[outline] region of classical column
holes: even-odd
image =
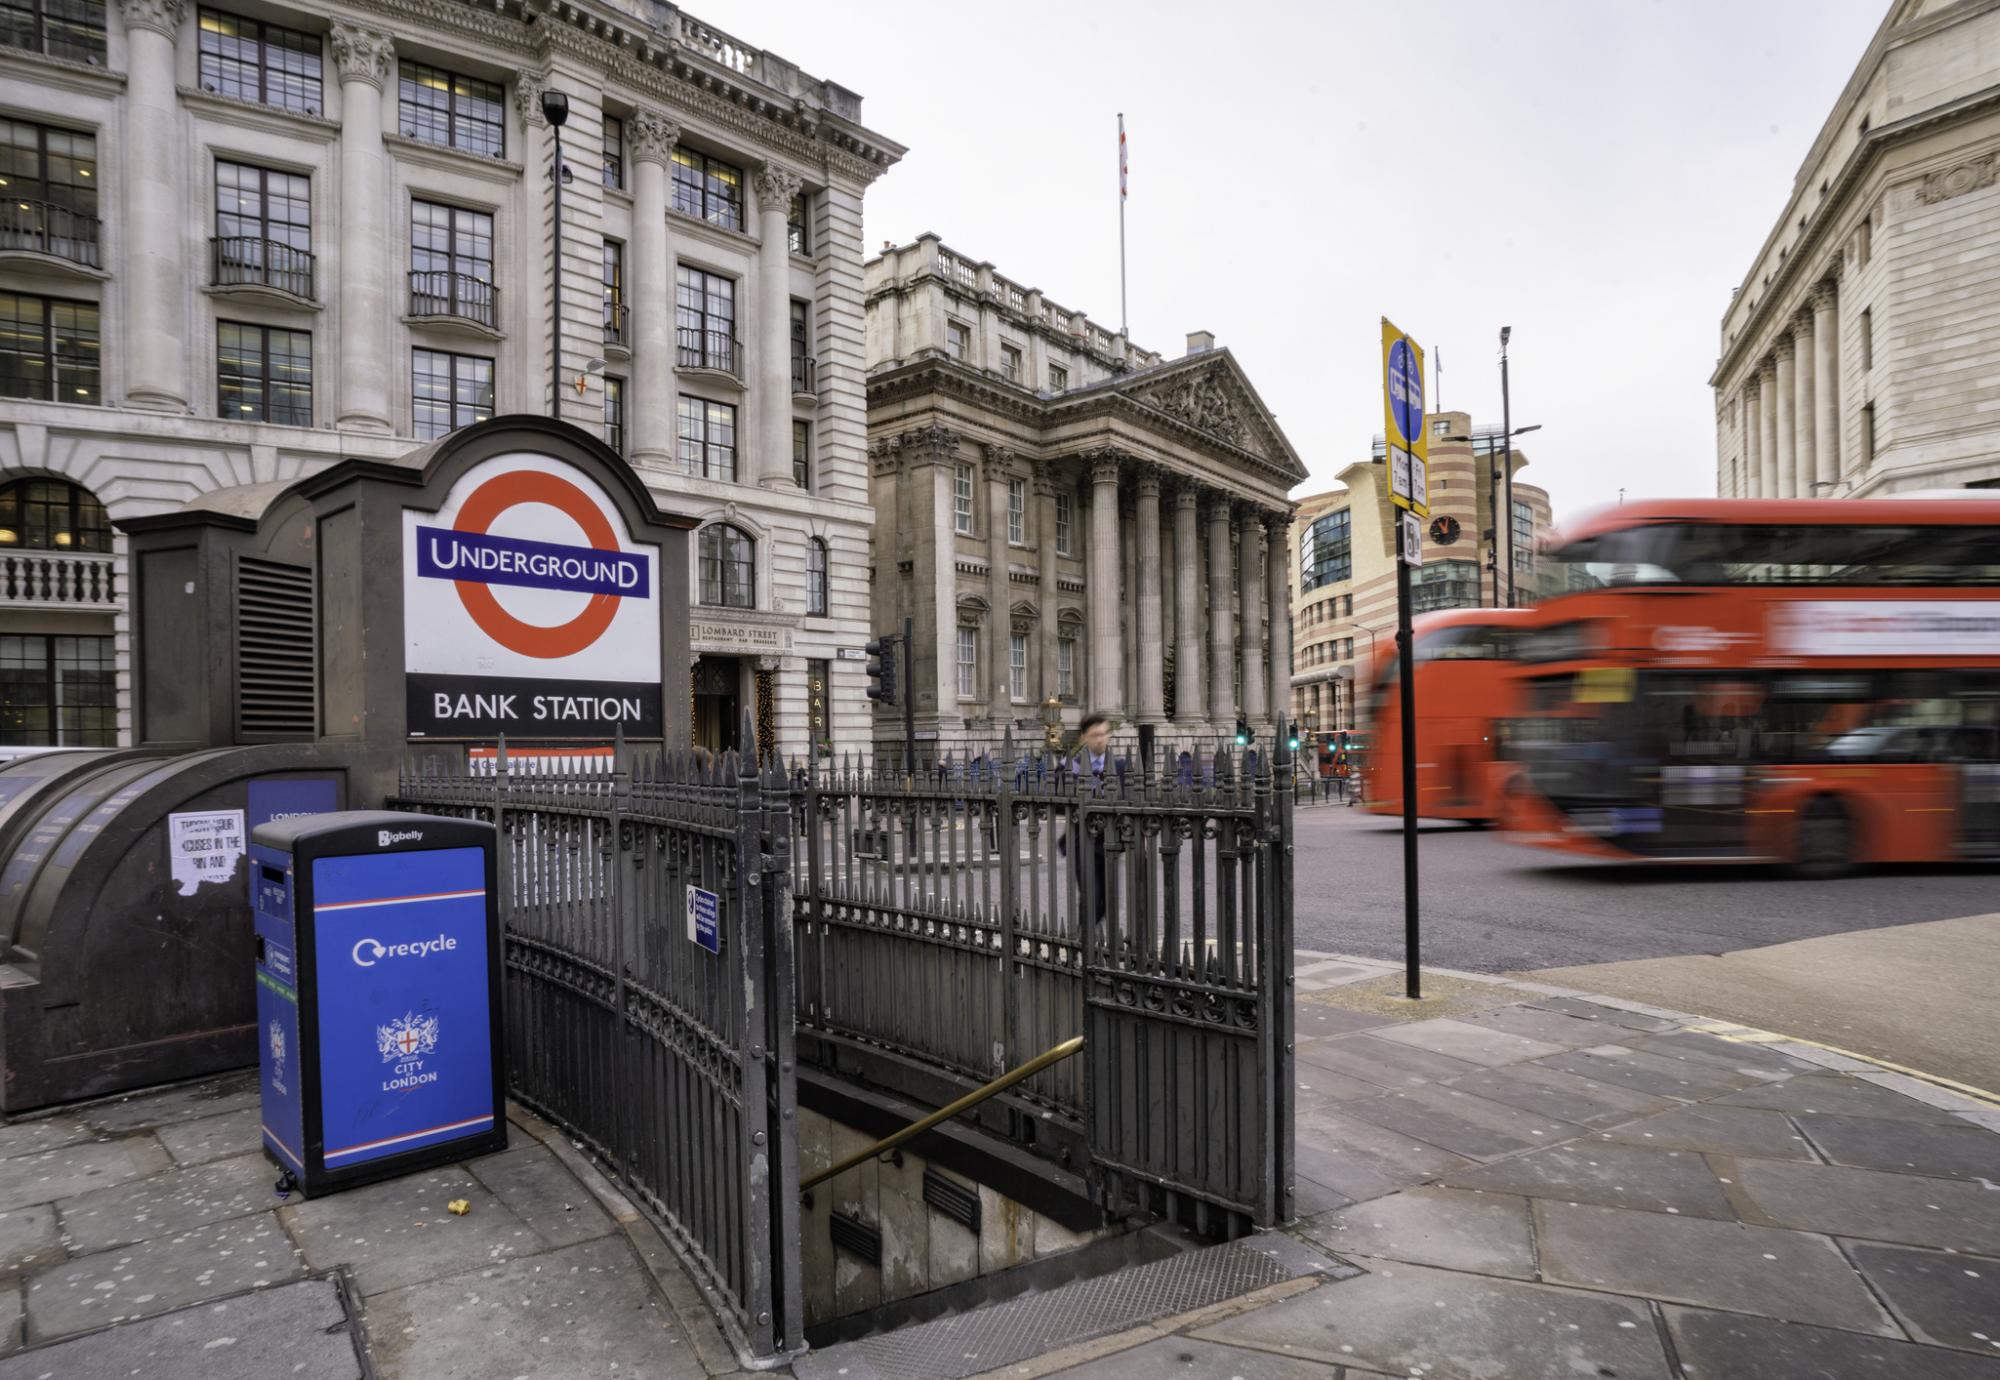
[[[1165,575],[1161,553],[1160,503],[1162,478],[1157,467],[1141,467],[1137,480],[1137,614],[1138,718],[1141,723],[1162,724],[1166,721],[1164,679],[1165,646],[1162,615],[1161,581]]]
[[[1059,469],[1055,461],[1041,460],[1036,463],[1034,491],[1037,502],[1035,524],[1039,575],[1038,582],[1037,665],[1037,705],[1059,694],[1058,659],[1059,564],[1056,543],[1056,498]]]
[[[1117,595],[1121,633],[1121,652],[1125,654],[1119,702],[1129,714],[1135,711],[1140,699],[1135,602],[1138,577],[1136,530],[1136,499],[1129,485],[1120,490],[1119,520],[1120,552]]]
[[[634,465],[671,466],[675,455],[673,321],[673,261],[667,226],[667,182],[672,152],[679,139],[679,128],[652,111],[640,111],[626,123],[626,141],[634,162],[634,205],[627,284],[632,332],[632,393],[627,402],[630,421],[630,452]]]
[[[341,83],[342,129],[340,143],[339,290],[339,338],[337,424],[340,428],[391,434],[395,429],[389,413],[388,388],[393,366],[389,356],[389,325],[395,310],[390,299],[388,220],[381,208],[384,175],[382,97],[396,65],[392,41],[386,34],[335,22],[329,36]]]
[[[986,446],[985,453],[988,493],[989,639],[988,713],[997,727],[1013,718],[1010,667],[1012,617],[1009,570],[1009,468],[1013,452],[1000,447]]]
[[[1205,688],[1202,677],[1198,536],[1198,490],[1184,480],[1177,485],[1174,497],[1175,562],[1176,715],[1185,732],[1194,733],[1205,727]]]
[[[1777,496],[1797,497],[1797,488],[1795,407],[1796,387],[1794,364],[1795,347],[1789,335],[1779,337],[1775,347],[1775,394],[1770,400],[1775,417],[1775,437],[1777,480]]]
[[[1291,666],[1289,546],[1290,513],[1273,511],[1265,516],[1267,574],[1266,580],[1269,626],[1270,709],[1274,719],[1291,715]]]
[[[1235,634],[1230,582],[1232,556],[1229,500],[1220,496],[1209,499],[1209,557],[1210,677],[1209,712],[1218,732],[1232,732],[1237,710],[1234,682]]]
[[[1761,447],[1760,380],[1754,373],[1744,386],[1742,394],[1741,431],[1743,447],[1742,485],[1737,497],[1763,497],[1763,475],[1761,469]]]
[[[1094,707],[1105,712],[1118,713],[1123,685],[1123,664],[1119,594],[1120,539],[1117,505],[1121,462],[1116,452],[1101,451],[1091,454],[1091,527],[1087,561],[1088,605],[1091,639],[1089,691]]]
[[[1265,717],[1267,683],[1264,657],[1261,536],[1262,524],[1258,509],[1244,503],[1238,517],[1238,590],[1241,627],[1241,688],[1242,712],[1245,718],[1254,721]]]
[[[186,334],[183,309],[189,293],[181,233],[186,195],[178,173],[183,163],[175,72],[175,38],[185,12],[184,0],[121,0],[128,45],[123,171],[129,232],[123,269],[128,287],[129,326],[124,336],[129,370],[124,400],[140,407],[185,411],[188,399]]]
[[[1759,377],[1760,387],[1760,496],[1768,499],[1781,496],[1777,432],[1777,388],[1775,362],[1768,357],[1760,367]]]
[[[758,255],[759,338],[757,342],[760,437],[757,483],[767,486],[794,485],[791,444],[792,407],[788,219],[790,205],[803,183],[799,175],[777,164],[766,163],[753,177],[759,204],[760,245]]]
[[[1805,499],[1820,495],[1816,488],[1817,470],[1815,455],[1815,388],[1813,324],[1810,314],[1802,313],[1794,323],[1793,338],[1796,351],[1793,406],[1794,450],[1794,494]]]
[[[1838,404],[1837,298],[1834,282],[1830,279],[1818,284],[1812,295],[1815,391],[1813,413],[1814,449],[1819,496],[1830,496],[1840,474]]]

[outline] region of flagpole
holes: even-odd
[[[1121,334],[1129,335],[1126,271],[1125,203],[1126,199],[1126,142],[1122,111],[1118,115],[1119,149],[1119,207],[1120,253],[1121,321]]]

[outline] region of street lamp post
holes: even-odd
[[[560,339],[562,254],[563,250],[562,195],[567,170],[563,158],[560,131],[567,119],[569,108],[566,93],[552,87],[543,89],[540,99],[541,110],[551,129],[553,144],[553,159],[550,173],[553,189],[553,218],[551,350],[551,416],[560,420],[562,377]]]
[[[1503,531],[1499,511],[1504,496],[1506,507],[1505,519],[1510,525],[1505,529],[1507,557],[1507,606],[1513,606],[1515,597],[1514,582],[1511,482],[1511,438],[1541,429],[1541,424],[1532,424],[1516,429],[1507,424],[1507,413],[1505,359],[1503,354],[1503,420],[1502,451],[1505,479],[1498,473],[1489,472],[1491,503],[1494,514],[1491,555],[1494,578],[1495,607],[1502,607],[1499,556]],[[1449,442],[1475,443],[1477,438],[1470,435],[1448,435],[1439,439]]]

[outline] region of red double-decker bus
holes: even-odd
[[[1504,729],[1506,757],[1517,766],[1506,819],[1532,842],[1607,858],[1776,861],[1806,875],[1835,875],[1858,864],[2000,859],[2000,501],[1970,497],[1861,500],[1703,500],[1633,503],[1593,517],[1550,543],[1548,558],[1568,564],[1581,588],[1541,604],[1515,644],[1522,710]]]
[[[1495,754],[1497,725],[1516,708],[1512,647],[1519,630],[1532,622],[1532,611],[1516,609],[1458,609],[1424,614],[1413,621],[1417,711],[1417,813],[1423,817],[1485,822],[1497,818],[1506,781]],[[1374,649],[1365,696],[1371,717],[1363,773],[1365,807],[1379,814],[1402,814],[1401,716],[1397,650],[1392,638]]]

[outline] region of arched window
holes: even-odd
[[[741,529],[727,523],[717,523],[701,530],[699,548],[699,602],[705,606],[755,608],[755,552],[753,539]]]
[[[828,545],[822,538],[809,538],[807,549],[806,582],[807,614],[813,616],[828,616]]]
[[[112,551],[112,533],[103,505],[88,491],[63,479],[19,479],[0,488],[0,547],[65,551],[106,552]]]

